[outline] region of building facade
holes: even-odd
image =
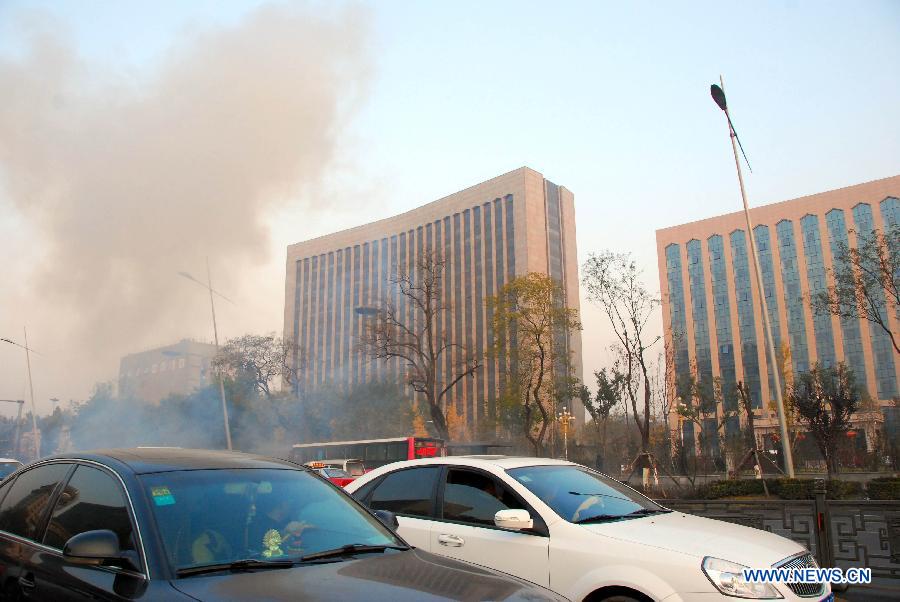
[[[809,298],[830,285],[834,254],[841,244],[855,246],[857,233],[866,234],[900,223],[900,175],[885,179],[750,209],[776,352],[788,380],[817,363],[827,367],[843,361],[852,368],[863,389],[880,407],[880,411],[862,412],[857,418],[870,443],[882,423],[897,424],[897,409],[892,401],[899,394],[900,362],[887,335],[878,326],[862,320],[846,320],[813,312]],[[774,398],[773,368],[768,360],[756,280],[743,211],[656,231],[665,338],[673,353],[676,375],[692,374],[701,382],[721,378],[724,405],[736,405],[735,382],[744,382],[758,411],[757,431],[774,433],[778,423],[768,403]],[[694,440],[694,425],[687,422],[682,425],[684,438]],[[895,312],[888,312],[892,328],[900,327]],[[739,424],[725,425],[733,431]]]
[[[440,255],[446,263],[443,279],[444,306],[449,308],[439,329],[453,343],[459,343],[475,356],[482,357],[491,345],[491,315],[484,302],[513,277],[531,272],[547,273],[563,285],[566,297],[562,302],[577,309],[579,302],[573,194],[530,169],[521,168],[397,216],[289,246],[287,260],[284,338],[296,341],[304,362],[298,386],[307,391],[327,384],[351,386],[374,379],[401,379],[406,368],[398,360],[376,361],[361,354],[357,345],[367,317],[355,309],[377,306],[385,299],[394,302],[412,318],[412,310],[391,285],[396,273],[413,273],[417,260],[429,251]],[[495,415],[497,395],[505,375],[496,361],[486,361],[473,377],[461,380],[448,392],[446,400],[469,425],[477,425],[481,417]],[[581,378],[581,338],[577,332],[565,339],[576,377]],[[448,382],[451,358],[440,371],[439,381]],[[573,411],[583,421],[584,412],[576,399]]]
[[[175,344],[127,355],[121,358],[118,383],[119,396],[135,398],[155,405],[170,395],[187,395],[214,382],[211,363],[216,354],[216,345],[184,339]]]

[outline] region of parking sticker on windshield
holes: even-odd
[[[167,487],[152,487],[151,492],[154,502],[158,506],[175,505],[175,498]]]

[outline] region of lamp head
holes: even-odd
[[[724,111],[727,110],[727,104],[725,94],[721,87],[713,83],[710,88],[710,92],[713,99],[720,109]]]

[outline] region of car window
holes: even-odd
[[[439,466],[400,470],[387,475],[373,491],[369,506],[375,510],[387,510],[397,514],[415,516],[432,516],[432,500],[437,478],[440,471]]]
[[[46,509],[55,488],[65,476],[72,464],[54,463],[39,466],[20,474],[0,506],[0,530],[35,540],[41,538],[38,530],[42,525]]]
[[[442,513],[443,519],[493,526],[496,512],[507,509],[525,509],[511,492],[488,475],[473,471],[457,469],[452,469],[448,471],[443,497]]]
[[[362,476],[365,472],[365,465],[361,462],[348,462],[346,465],[346,469],[349,474],[354,477]]]
[[[293,558],[354,544],[398,546],[403,544],[382,523],[334,487],[305,470],[273,469],[214,469],[210,470],[186,470],[142,475],[140,479],[149,499],[166,555],[174,570],[249,559],[270,559]]]
[[[118,537],[121,550],[135,550],[134,536],[125,497],[120,485],[111,475],[97,468],[82,465],[77,467],[74,473],[58,497],[44,539],[44,544],[61,550],[67,541],[75,535],[91,530],[106,529],[113,531]]]
[[[0,478],[6,477],[14,472],[23,465],[18,462],[2,462],[0,465]]]

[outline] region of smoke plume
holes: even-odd
[[[320,211],[326,204],[314,199],[333,160],[344,124],[364,97],[369,65],[365,55],[367,32],[361,19],[348,11],[322,17],[303,10],[264,7],[230,28],[196,33],[170,50],[148,76],[101,70],[79,58],[64,33],[51,24],[32,19],[24,31],[25,51],[19,56],[0,57],[0,232],[8,232],[16,244],[0,245],[0,257],[8,277],[0,287],[0,335],[21,339],[21,324],[28,323],[33,345],[49,357],[43,372],[55,371],[59,388],[44,395],[84,394],[93,381],[114,378],[120,355],[208,330],[209,306],[198,300],[204,290],[176,276],[183,269],[204,280],[204,257],[211,257],[215,288],[251,296],[259,266],[270,259],[267,220],[275,212],[304,203],[303,211]],[[22,383],[19,364],[9,366],[10,349],[0,357],[0,385]],[[267,301],[276,317],[283,307],[280,287],[278,296]]]

